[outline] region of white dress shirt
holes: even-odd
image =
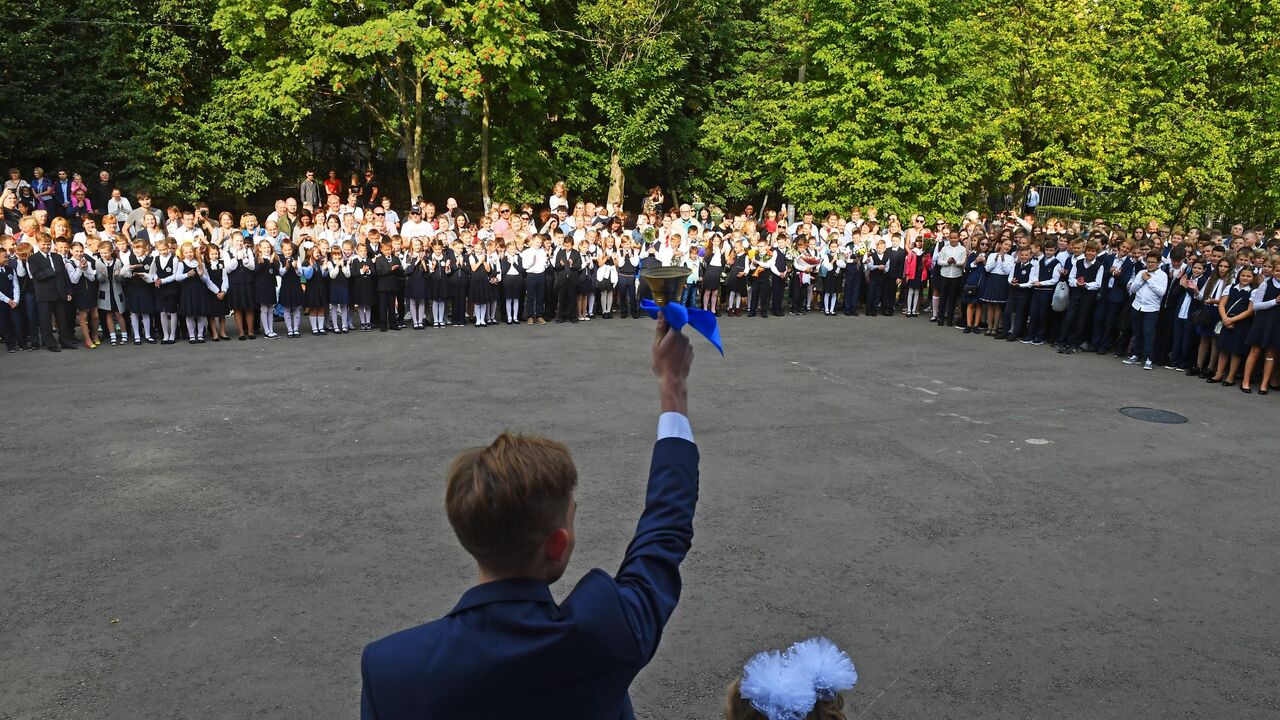
[[[1159,311],[1162,299],[1168,287],[1168,276],[1162,271],[1158,269],[1150,273],[1150,279],[1144,280],[1142,276],[1148,272],[1144,270],[1135,274],[1128,284],[1128,290],[1135,297],[1131,306],[1140,312],[1146,313]]]

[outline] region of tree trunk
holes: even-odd
[[[480,179],[484,213],[488,213],[491,206],[489,161],[490,157],[490,130],[491,114],[488,90],[482,92],[481,144],[480,173]]]
[[[610,148],[610,180],[607,198],[607,202],[613,204],[614,207],[621,207],[624,193],[624,180],[623,169],[620,160],[620,149],[615,146]]]
[[[406,158],[405,163],[410,198],[410,202],[423,195],[422,180],[422,165],[423,155],[421,142],[414,139],[405,139]]]

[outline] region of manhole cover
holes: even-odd
[[[1181,415],[1168,411],[1143,407],[1122,407],[1119,411],[1126,416],[1144,421],[1165,424],[1179,424],[1187,422],[1187,418]]]

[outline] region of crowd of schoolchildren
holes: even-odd
[[[254,214],[210,216],[207,206],[159,210],[140,192],[135,206],[103,177],[98,190],[109,207],[94,212],[79,176],[25,180],[13,169],[0,202],[5,225],[0,244],[0,330],[9,350],[128,344],[221,341],[361,332],[640,317],[639,303],[650,291],[638,274],[649,265],[683,265],[691,270],[680,302],[732,317],[766,317],[809,313],[921,317],[980,336],[1039,346],[1050,342],[1060,353],[1105,352],[1147,369],[1159,366],[1264,394],[1280,380],[1273,368],[1280,337],[1275,306],[1280,293],[1280,238],[1261,229],[1174,230],[1154,222],[1127,230],[1098,220],[1088,227],[1005,212],[991,219],[972,212],[955,222],[915,215],[905,224],[891,213],[882,223],[875,208],[817,219],[809,212],[789,223],[774,210],[725,214],[703,205],[663,208],[662,191],[654,187],[637,214],[581,201],[571,205],[561,182],[542,207],[497,204],[474,223],[451,198],[442,210],[421,198],[401,216],[370,173],[342,185],[333,171],[321,182],[309,171],[296,196],[281,200],[262,223]]]

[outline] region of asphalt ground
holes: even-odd
[[[1276,551],[1280,508],[1273,454],[1279,397],[1264,398],[1102,358],[994,341],[904,318],[810,316],[798,318],[723,318],[724,360],[699,338],[691,386],[691,420],[701,452],[701,497],[682,599],[656,657],[631,688],[641,718],[718,718],[726,685],[751,653],[823,633],[849,651],[861,676],[846,702],[850,718],[1035,718],[1276,717],[1279,712]],[[443,512],[443,474],[453,454],[507,429],[545,433],[570,445],[580,470],[577,552],[558,598],[590,567],[616,568],[639,515],[658,409],[648,359],[653,327],[648,320],[598,321],[569,326],[439,330],[13,355],[0,358],[5,435],[0,526],[0,718],[347,718],[358,715],[360,649],[374,638],[442,615],[474,580],[473,567],[452,536]],[[1185,425],[1149,424],[1120,415],[1131,404],[1183,413]]]

